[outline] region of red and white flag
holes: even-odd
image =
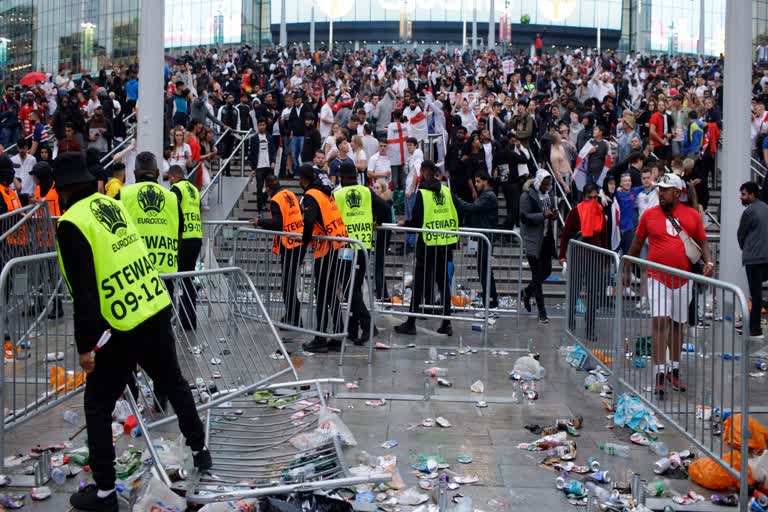
[[[581,191],[587,182],[588,170],[588,163],[590,155],[590,152],[594,146],[591,139],[584,144],[577,157],[575,167],[574,180],[579,191]],[[608,149],[602,171],[597,180],[597,185],[601,188],[608,171],[612,165],[612,157],[610,151]]]

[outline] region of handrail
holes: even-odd
[[[127,137],[103,157],[100,160],[100,164],[104,164],[108,160],[110,161],[104,167],[105,169],[109,167],[114,161],[114,155],[124,146],[129,142],[135,141],[136,135],[135,130],[127,135]]]
[[[205,188],[200,195],[201,201],[215,184],[220,186],[221,177],[222,173],[226,170],[232,159],[243,146],[248,139],[253,129],[246,131],[244,136],[231,152],[229,156],[221,163],[220,168],[216,175],[212,178],[210,183]]]
[[[750,168],[751,172],[759,177],[761,181],[765,179],[765,173],[760,172],[754,165],[751,165]]]
[[[3,149],[3,153],[7,153],[14,149],[18,148],[18,142],[17,142]],[[52,128],[50,125],[45,125],[45,129],[50,139],[53,135]],[[23,140],[32,140],[34,134],[30,134],[23,138]]]
[[[187,178],[189,181],[193,181],[195,174],[199,169],[203,162],[199,161],[188,173]],[[217,146],[228,133],[233,130],[231,128],[227,128],[219,137],[214,143],[213,146]]]
[[[709,211],[705,210],[704,211],[705,215],[710,218],[711,221],[715,223],[718,227],[719,229],[721,225],[719,222]]]

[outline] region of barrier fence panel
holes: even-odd
[[[612,361],[616,359],[613,347],[613,336],[616,325],[615,297],[619,294],[627,292],[623,288],[614,286],[619,266],[619,258],[615,252],[572,239],[568,247],[566,263],[567,272],[566,297],[566,314],[565,333],[586,352],[589,358],[608,372],[612,372]]]
[[[241,228],[236,230],[233,246],[233,265],[244,269],[263,298],[268,317],[281,329],[342,341],[347,336],[350,312],[365,299],[353,300],[355,278],[366,280],[367,250],[359,241],[347,238],[313,236],[311,245],[301,245],[302,234],[277,232],[255,229]],[[367,327],[361,322],[360,327]]]
[[[252,225],[248,221],[226,220],[220,221],[202,221],[203,233],[201,251],[198,259],[202,264],[204,269],[213,269],[222,266],[227,266],[231,264],[235,237],[238,228],[246,228]]]
[[[618,393],[625,389],[633,393],[654,410],[663,422],[674,427],[698,449],[716,460],[736,478],[741,478],[741,503],[747,503],[747,464],[740,465],[732,460],[729,436],[722,434],[724,420],[730,415],[741,412],[739,431],[746,432],[749,412],[749,343],[737,324],[741,320],[745,332],[749,332],[749,312],[745,295],[736,285],[663,266],[637,258],[624,256],[621,261],[618,278],[633,290],[631,294],[619,294],[617,298],[614,371],[618,374]],[[747,443],[743,441],[740,461],[748,460]],[[715,303],[722,311],[722,318],[709,308]]]
[[[66,294],[66,288],[61,277],[56,252],[13,258],[5,264],[0,275],[0,325],[4,340],[4,364],[0,386],[0,409],[3,413],[3,421],[0,427],[0,461],[4,461],[4,433],[80,391],[84,382],[84,375],[79,366],[79,358],[74,341],[74,331],[70,306],[61,300]]]
[[[0,215],[0,267],[13,258],[55,251],[55,229],[49,213],[47,202],[32,204],[4,214]]]
[[[374,258],[374,276],[377,310],[393,315],[410,317],[461,321],[483,324],[483,344],[487,345],[487,330],[492,279],[491,264],[491,243],[486,235],[472,231],[427,230],[386,224],[378,228],[376,235],[377,247]],[[456,241],[448,245],[425,246],[416,237],[453,237]]]

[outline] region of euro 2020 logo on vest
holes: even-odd
[[[194,200],[196,200],[198,191],[197,190],[191,183],[187,182],[186,181],[185,185],[188,195]]]
[[[148,216],[153,217],[159,214],[162,210],[165,204],[165,195],[155,187],[151,185],[146,185],[139,190],[137,194],[139,205]]]
[[[118,205],[106,199],[95,199],[90,205],[90,210],[98,221],[111,233],[122,238],[127,227],[127,223]]]
[[[434,201],[435,205],[439,206],[443,206],[445,202],[444,192],[443,191],[441,186],[441,190],[433,194]]]
[[[290,194],[285,194],[285,198],[288,204],[289,208],[293,208],[295,207],[295,203],[293,194],[292,194],[288,193]]]
[[[346,194],[345,199],[346,204],[350,208],[359,208],[362,203],[362,196],[359,191],[352,189]]]

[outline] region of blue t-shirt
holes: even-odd
[[[637,187],[633,187],[628,191],[626,192],[621,189],[616,189],[615,194],[615,199],[618,203],[620,211],[620,218],[619,227],[622,232],[636,229],[636,200],[639,194],[645,189],[642,185]]]
[[[139,92],[139,87],[138,80],[132,79],[126,83],[125,88],[126,96],[127,100],[137,101]]]
[[[768,149],[768,137],[763,138],[762,147],[763,150]]]
[[[340,158],[337,157],[330,163],[329,168],[329,176],[338,176],[338,170],[342,163],[348,163],[354,165],[354,161],[350,157]]]

